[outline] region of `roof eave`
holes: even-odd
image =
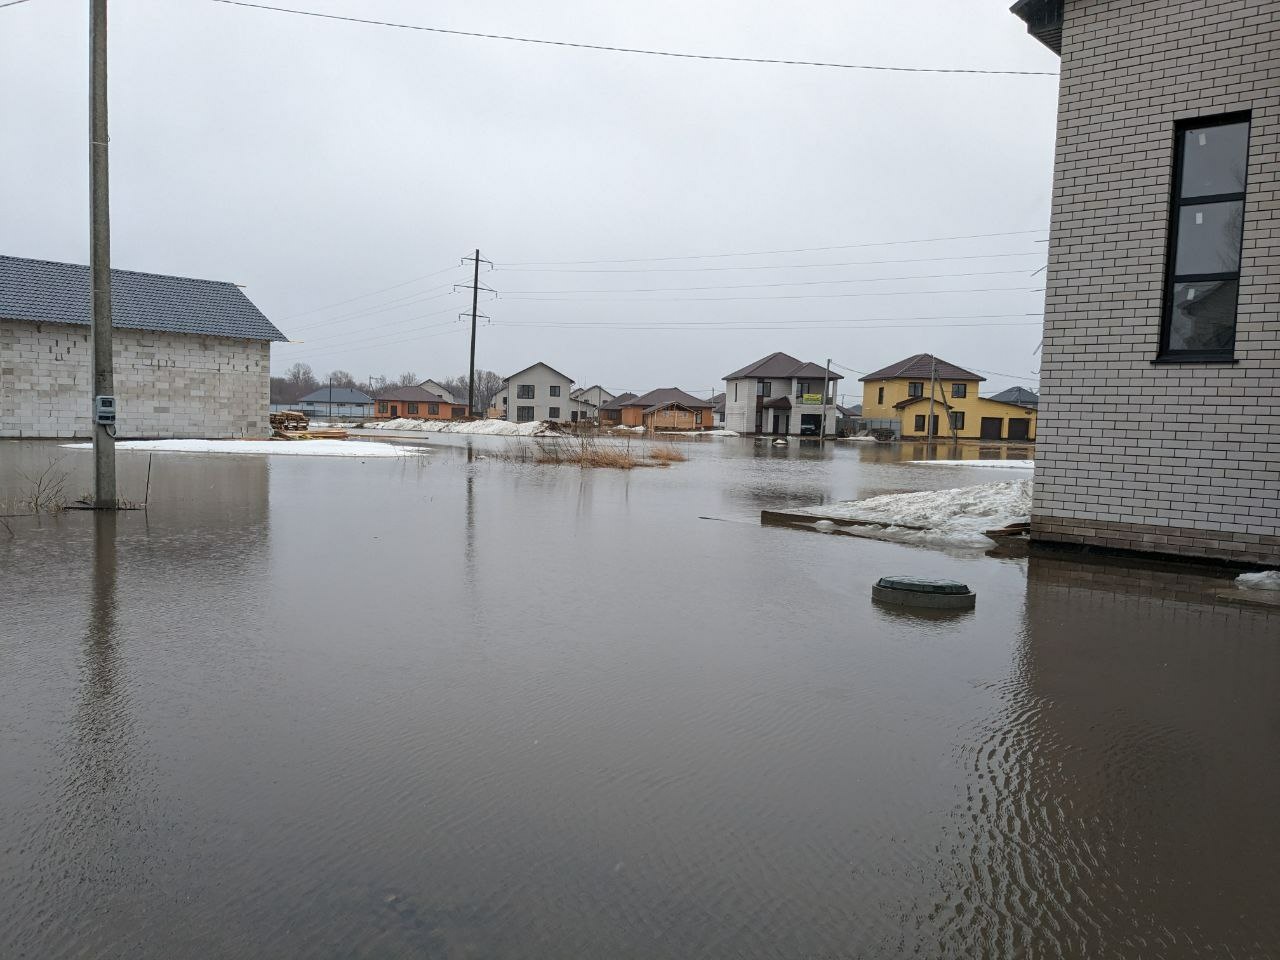
[[[1010,7],[1011,12],[1026,23],[1028,33],[1054,52],[1060,56],[1062,51],[1062,32],[1064,17],[1065,0],[1019,0]]]

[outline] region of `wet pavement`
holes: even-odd
[[[687,444],[690,460],[662,470],[592,471],[493,460],[508,440],[441,436],[426,457],[384,460],[155,455],[148,511],[10,519],[0,529],[0,957],[520,957],[525,958],[1272,957],[1280,947],[1280,615],[1213,602],[1226,583],[1192,572],[936,550],[759,525],[760,510],[1010,479],[1006,470],[910,465],[920,452],[886,445],[768,447],[732,439]],[[975,587],[976,611],[925,617],[870,604],[870,584],[890,572],[955,577]],[[0,441],[0,497],[65,451],[52,445]],[[121,454],[121,494],[142,500],[148,456]],[[73,453],[69,489],[87,488],[87,453]]]

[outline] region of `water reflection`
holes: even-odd
[[[1265,613],[1209,603],[1221,583],[1192,573],[1117,569],[1035,557],[1030,562],[1024,633],[1009,676],[999,684],[1001,708],[962,749],[967,773],[963,803],[954,813],[943,850],[953,860],[944,868],[943,895],[926,914],[936,925],[938,954],[1053,957],[1254,955],[1273,939],[1280,864],[1274,853],[1280,841],[1280,764],[1274,742],[1280,723],[1280,651]]]

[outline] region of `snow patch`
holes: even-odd
[[[153,452],[176,452],[185,453],[312,456],[371,458],[402,457],[426,454],[427,448],[400,445],[371,441],[359,441],[328,439],[276,441],[258,440],[221,440],[176,439],[119,441],[115,445],[117,450]],[[92,448],[92,443],[73,443],[61,445],[68,448],[83,449]]]
[[[1259,572],[1245,573],[1238,576],[1235,581],[1238,586],[1246,589],[1267,590],[1280,590],[1280,570],[1268,570]]]
[[[736,437],[741,435],[738,432],[725,429],[714,429],[710,430],[680,431],[657,431],[655,435],[666,436],[703,437]],[[633,429],[643,431],[643,427],[635,428],[624,428],[629,430]]]
[[[417,432],[528,437],[533,436],[559,435],[564,432],[559,425],[551,421],[533,421],[525,423],[513,423],[505,420],[491,419],[472,421],[421,420],[409,418],[397,418],[384,421],[367,422],[364,427],[368,429],[408,432]]]
[[[915,460],[906,462],[915,465],[962,466],[966,467],[983,468],[1018,469],[1034,469],[1035,464],[1034,460],[1017,459],[999,460],[957,460]]]
[[[1029,522],[1033,482],[1028,478],[968,487],[888,495],[800,510],[794,512],[825,519],[868,521],[877,525],[877,534],[911,543],[990,547],[993,541],[984,535],[984,531],[1019,523]]]

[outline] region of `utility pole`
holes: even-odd
[[[329,378],[329,400],[328,404],[329,414],[329,420],[331,424],[333,421],[333,380],[332,375]]]
[[[934,438],[935,431],[934,426],[934,411],[936,379],[936,358],[931,358],[930,393],[930,398],[928,418],[926,431],[928,442],[932,443]]]
[[[475,361],[478,309],[478,294],[482,288],[490,293],[494,291],[479,284],[479,269],[481,262],[493,264],[486,260],[482,260],[478,247],[474,252],[474,258],[463,258],[464,263],[472,259],[474,264],[473,281],[470,287],[472,292],[470,348],[470,356],[468,386],[468,415],[474,417],[475,387],[475,379],[476,367]]]
[[[107,89],[107,0],[91,0],[91,286],[92,308],[92,418],[94,465],[94,505],[99,508],[115,509],[117,500],[114,437],[115,414],[112,342],[109,199]],[[97,398],[112,398],[107,405]],[[110,406],[109,417],[104,406]]]
[[[820,429],[820,443],[825,442],[825,426],[827,413],[831,360],[829,357],[826,361],[826,367],[824,376],[822,402],[822,409]]]

